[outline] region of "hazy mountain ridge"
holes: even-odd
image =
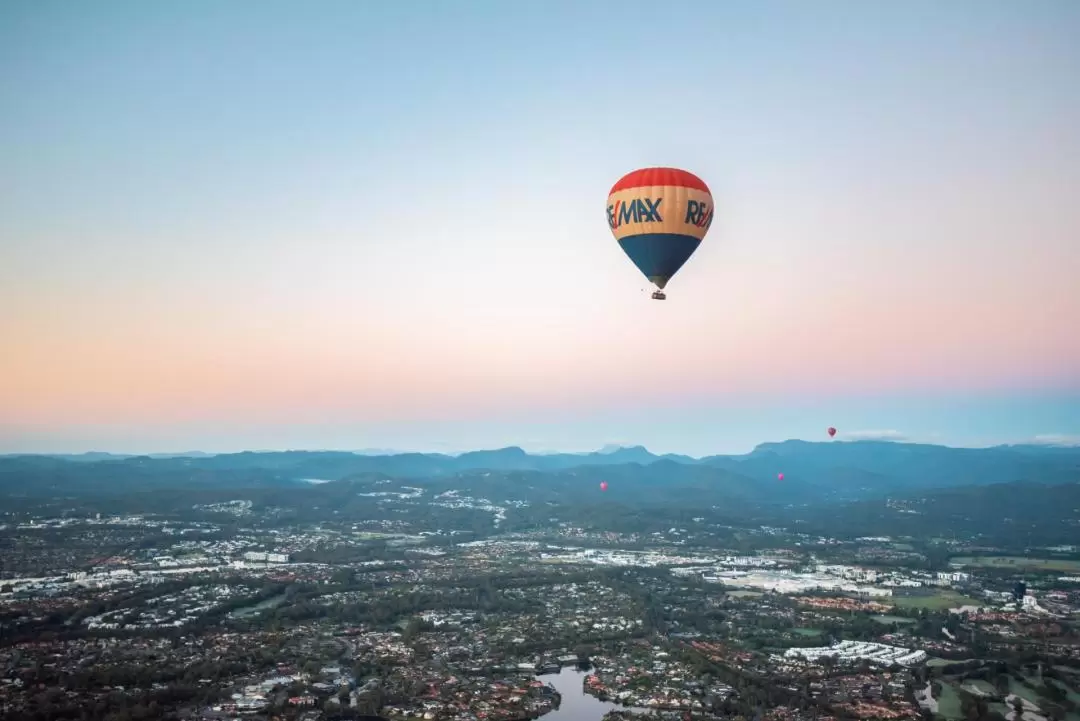
[[[192,452],[177,456],[86,457],[28,455],[0,457],[0,494],[37,495],[116,493],[167,488],[239,488],[295,485],[307,478],[335,480],[373,473],[400,479],[439,479],[475,471],[506,472],[528,471],[552,475],[552,479],[578,478],[583,484],[609,480],[614,491],[619,484],[662,486],[669,496],[676,489],[706,489],[740,497],[798,503],[878,497],[890,493],[1010,482],[1066,483],[1080,481],[1080,447],[1007,446],[973,449],[886,441],[812,442],[794,440],[760,445],[747,455],[695,458],[678,455],[655,455],[640,445],[586,453],[530,454],[518,447],[476,451],[453,455],[433,453],[404,453],[389,455],[365,455],[344,451],[249,452],[209,455]],[[776,480],[779,472],[786,474],[783,482]]]
[[[783,472],[788,482],[804,481],[817,485],[823,482],[834,491],[853,490],[860,488],[921,489],[1027,481],[1055,484],[1080,480],[1080,447],[1002,446],[977,449],[885,441],[830,442],[818,443],[791,440],[777,443],[762,443],[745,457],[714,456],[701,459],[703,463],[754,477],[764,477]]]
[[[589,528],[645,532],[698,521],[742,527],[775,526],[823,536],[887,535],[932,538],[964,534],[1012,544],[1072,543],[1080,532],[1080,452],[997,449],[973,450],[867,441],[856,443],[768,443],[743,456],[684,461],[643,454],[643,449],[583,455],[535,456],[515,448],[454,455],[406,454],[370,458],[345,452],[241,453],[210,457],[156,459],[147,457],[94,461],[35,456],[0,458],[0,506],[14,510],[39,507],[43,503],[67,512],[187,514],[196,505],[243,499],[281,515],[281,522],[316,522],[330,518],[440,518],[445,527],[486,534],[547,527],[553,517]],[[494,508],[505,514],[501,527],[492,524]],[[464,507],[447,508],[457,498],[468,499]],[[329,483],[309,484],[303,478],[329,479]],[[628,458],[645,458],[647,463],[615,462]],[[776,479],[777,468],[783,468],[785,481]]]

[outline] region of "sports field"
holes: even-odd
[[[888,602],[900,608],[925,608],[935,610],[943,610],[967,605],[978,606],[984,603],[952,590],[942,590],[928,594],[893,596]]]
[[[1068,573],[1080,572],[1080,561],[1065,559],[1043,559],[1013,556],[963,556],[950,559],[951,564],[1011,569],[1032,569]]]

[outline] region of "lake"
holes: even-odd
[[[542,721],[599,721],[607,711],[616,709],[626,711],[632,710],[618,704],[601,701],[583,691],[584,678],[589,673],[573,668],[564,668],[560,673],[540,675],[537,679],[554,687],[561,695],[561,707],[541,716]]]

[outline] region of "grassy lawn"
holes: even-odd
[[[793,633],[803,636],[812,637],[821,635],[821,630],[812,628],[792,628]]]
[[[1035,705],[1041,709],[1047,702],[1042,699],[1038,693],[1026,687],[1014,678],[1010,677],[1010,692]],[[1027,678],[1028,682],[1039,685],[1033,678]]]
[[[942,688],[941,695],[938,699],[938,712],[936,716],[941,718],[954,720],[962,718],[960,697],[952,683],[942,683]]]
[[[960,699],[955,685],[948,683],[942,683],[942,696],[938,699],[939,707],[934,719],[945,719],[949,721],[958,721],[962,719]],[[1004,715],[1012,711],[1008,708],[1003,704],[997,703],[991,703],[989,709]],[[979,688],[990,687],[989,683],[984,685],[980,683]]]
[[[894,623],[902,625],[907,625],[914,624],[915,620],[900,616],[886,615],[879,615],[871,617],[873,618],[871,619],[885,625]]]
[[[888,601],[899,608],[925,608],[935,610],[941,610],[968,605],[979,606],[985,603],[951,590],[943,590],[931,594],[923,595],[894,596]]]
[[[1010,569],[1029,569],[1070,573],[1080,571],[1080,561],[1065,559],[1043,559],[1013,556],[996,557],[984,556],[963,556],[950,559],[950,563],[968,566],[975,566]]]
[[[1049,702],[1036,691],[1028,688],[1013,677],[1010,677],[1010,692],[1035,705],[1042,709]],[[977,695],[979,691],[986,695],[996,695],[996,691],[993,685],[981,680],[969,680],[964,682],[960,688]],[[1068,684],[1055,680],[1045,681],[1066,691],[1071,702],[1080,703],[1080,694]],[[1005,714],[1011,713],[1011,707],[1000,703],[991,703],[990,710]],[[927,666],[936,666],[951,663],[940,659],[931,659]],[[1080,721],[1080,714],[1074,712],[1067,715],[1067,721]],[[1043,685],[1034,677],[1026,676],[1026,680],[1036,686]],[[948,717],[940,706],[939,710],[941,717]],[[951,718],[959,720],[959,706],[956,714]],[[945,695],[943,691],[943,700]]]
[[[1047,682],[1056,686],[1066,692],[1070,701],[1077,704],[1080,704],[1080,692],[1079,692],[1068,684],[1062,682],[1057,680],[1050,680]]]
[[[992,696],[997,694],[997,693],[993,685],[985,681],[979,680],[969,680],[964,683],[964,686],[968,688],[974,695]]]
[[[927,664],[928,667],[946,667],[954,664],[965,663],[970,659],[959,660],[955,660],[932,657],[928,659]]]

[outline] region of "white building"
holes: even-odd
[[[864,659],[879,665],[889,665],[896,663],[902,666],[910,666],[926,660],[927,654],[923,651],[877,643],[853,641],[848,640],[826,647],[792,648],[786,650],[782,656],[787,659],[803,659],[809,661],[817,661],[824,657],[835,656],[840,663],[857,661]]]
[[[938,581],[947,584],[963,583],[970,580],[970,574],[963,572],[937,572],[936,577]]]
[[[290,560],[288,554],[261,551],[248,551],[243,554],[243,560],[251,562],[274,563],[286,563]]]

